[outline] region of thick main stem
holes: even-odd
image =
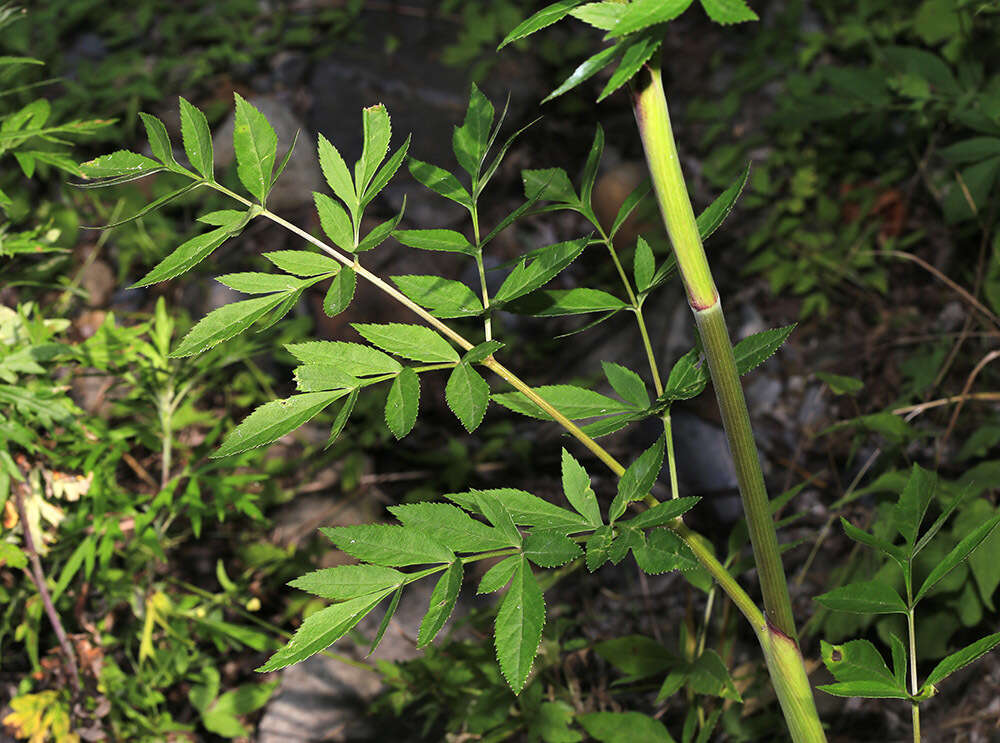
[[[735,467],[763,597],[767,621],[765,626],[755,625],[785,720],[795,743],[825,741],[798,643],[789,594],[749,416],[718,294],[704,250],[678,158],[658,62],[652,62],[640,75],[634,94],[634,110],[658,204],[674,250],[689,302],[697,321]]]
[[[795,638],[796,634],[787,586],[750,422],[716,288],[707,261],[678,159],[659,69],[653,66],[645,71],[635,95],[635,113],[658,203],[673,246],[690,304],[697,320],[735,466],[768,619],[787,636]]]

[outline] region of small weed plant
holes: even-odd
[[[591,197],[605,144],[600,127],[578,179],[557,168],[523,171],[526,202],[495,225],[481,223],[481,200],[517,133],[501,141],[503,117],[474,85],[464,120],[451,137],[460,175],[408,156],[409,138],[393,147],[389,112],[379,104],[362,111],[363,152],[350,169],[334,144],[319,136],[317,156],[331,193],[313,194],[323,234],[320,238],[268,209],[267,196],[288,161],[277,162],[277,135],[263,115],[237,94],[233,140],[241,194],[217,181],[208,119],[181,97],[180,120],[187,165],[178,161],[163,122],[141,113],[152,157],[121,150],[84,164],[85,187],[115,187],[159,172],[183,184],[141,210],[142,215],[196,189],[212,189],[232,199],[233,207],[201,215],[206,231],[181,244],[135,285],[142,287],[179,278],[256,220],[274,221],[311,247],[264,253],[274,271],[225,274],[216,280],[247,297],[204,316],[170,352],[172,360],[205,354],[253,327],[270,327],[288,313],[311,286],[326,285],[323,310],[332,317],[350,306],[358,280],[369,283],[414,314],[414,323],[354,323],[352,340],[290,342],[297,394],[262,404],[228,434],[214,455],[226,458],[268,445],[332,407],[331,445],[342,434],[361,395],[384,394],[384,423],[397,439],[415,426],[426,376],[446,375],[445,400],[464,430],[476,431],[491,403],[564,429],[576,442],[561,452],[562,505],[523,490],[502,487],[445,494],[442,500],[389,507],[397,523],[324,528],[322,533],[358,563],[309,572],[290,584],[331,603],[306,617],[293,637],[257,670],[270,672],[301,661],[337,642],[378,607],[387,607],[370,648],[377,648],[405,589],[419,580],[434,581],[429,605],[416,633],[418,647],[430,647],[451,616],[471,563],[494,561],[474,589],[478,594],[503,593],[494,612],[493,651],[502,678],[517,695],[527,688],[546,624],[546,572],[583,564],[591,572],[631,557],[647,575],[679,570],[695,584],[716,585],[742,614],[756,637],[790,737],[800,743],[826,740],[802,657],[772,513],[785,499],[769,500],[739,379],[778,350],[793,328],[766,330],[732,345],[703,245],[730,211],[747,181],[748,169],[696,219],[680,168],[659,64],[665,25],[686,10],[692,0],[608,2],[559,1],[535,13],[506,36],[505,46],[570,17],[600,30],[609,44],[583,62],[548,98],[563,94],[610,67],[601,99],[621,90],[630,94],[656,200],[673,247],[673,257],[659,262],[645,239],[622,246],[618,230],[648,191],[642,188],[627,199],[610,228],[597,220]],[[1000,644],[998,632],[945,657],[926,678],[917,677],[915,628],[918,604],[986,539],[1000,520],[993,510],[919,578],[913,567],[966,496],[936,486],[934,474],[915,466],[896,504],[872,533],[844,521],[848,536],[886,556],[901,572],[902,592],[887,579],[849,583],[817,599],[830,610],[905,617],[905,638],[889,633],[892,668],[866,639],[822,646],[823,659],[836,680],[823,691],[839,695],[905,699],[912,707],[914,740],[920,740],[919,707],[947,676]],[[701,393],[712,382],[734,461],[763,605],[759,607],[733,575],[741,541],[726,560],[683,520],[698,500],[678,493],[670,406]],[[649,366],[641,373],[609,360],[602,367],[616,398],[573,384],[534,387],[501,361],[506,347],[493,322],[498,311],[542,317],[630,313]],[[403,212],[366,231],[365,210],[405,165],[416,181],[467,210],[471,236],[445,228],[398,229]],[[485,258],[496,235],[529,213],[574,210],[592,225],[588,235],[526,252],[510,267],[495,292],[488,289]],[[699,330],[697,346],[662,369],[644,321],[644,301],[677,271]],[[364,256],[391,236],[413,249],[448,252],[475,265],[478,287],[433,275],[379,276],[364,265]],[[666,660],[651,673],[665,673],[660,699],[682,691],[737,700],[741,697],[720,655],[703,648],[682,662]],[[597,740],[673,740],[663,723],[636,713],[599,712],[578,716],[576,722]],[[547,288],[585,250],[605,252],[620,282],[616,287]],[[601,445],[598,438],[648,418],[661,420],[663,433],[624,464]],[[535,699],[527,708],[546,723],[532,733],[548,740],[580,740],[564,708]],[[757,18],[742,0],[700,0],[705,11],[719,24],[735,24]],[[720,711],[686,720],[681,739],[707,741],[719,719]],[[595,492],[585,463],[606,467],[618,481],[613,493]],[[629,648],[603,648],[612,663],[628,673],[628,656],[645,650],[633,641]],[[672,498],[660,502],[650,494],[665,466]],[[165,474],[169,471],[169,437],[162,439]],[[933,507],[939,515],[921,532],[924,516]],[[206,677],[206,701],[219,682]]]

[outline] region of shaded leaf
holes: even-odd
[[[400,372],[391,385],[387,398],[384,415],[387,426],[397,439],[401,439],[411,431],[417,419],[420,393],[419,378],[416,372],[406,366]]]
[[[481,301],[477,295],[462,282],[442,278],[438,276],[421,276],[407,275],[390,277],[394,284],[409,298],[421,306],[429,309],[434,316],[444,318],[465,317],[476,316],[482,313],[484,309]]]
[[[580,204],[580,200],[565,170],[558,168],[550,168],[539,170],[522,170],[521,175],[526,198],[538,197],[538,199],[573,204]]]
[[[388,352],[408,359],[430,363],[443,362],[459,362],[459,355],[452,346],[436,332],[427,327],[399,323],[377,324],[352,323],[352,327],[368,341]]]
[[[324,313],[329,317],[334,317],[347,309],[353,299],[356,289],[356,274],[353,268],[344,266],[333,279],[324,297],[323,306]]]
[[[608,561],[610,549],[614,538],[613,527],[609,526],[601,526],[596,529],[586,542],[586,566],[590,572],[594,572],[606,562]]]
[[[447,382],[445,390],[446,401],[449,407],[469,433],[473,432],[481,423],[486,411],[490,396],[490,389],[488,384],[469,364],[459,363],[452,371]]]
[[[637,292],[641,293],[650,288],[655,270],[655,259],[652,251],[647,241],[642,236],[638,237],[635,251],[633,259],[633,273]]]
[[[389,237],[396,228],[401,220],[405,211],[406,201],[404,196],[403,204],[399,213],[395,216],[383,222],[371,230],[360,242],[357,247],[356,252],[364,252],[376,248]]]
[[[723,222],[729,214],[742,192],[749,178],[751,168],[751,164],[748,162],[742,174],[697,217],[697,226],[702,240],[707,239]],[[716,2],[738,2],[741,0],[712,0]]]
[[[701,499],[697,497],[681,497],[661,502],[627,521],[619,523],[619,527],[644,528],[665,525],[692,508]]]
[[[462,356],[461,363],[473,364],[482,362],[497,351],[505,346],[501,341],[491,340],[476,345]]]
[[[638,38],[630,38],[623,42],[622,59],[600,94],[597,100],[602,101],[634,77],[635,75],[659,47],[663,38],[656,33],[651,34],[644,34]]]
[[[478,490],[467,493],[451,493],[444,496],[467,510],[480,512],[479,503],[484,498],[494,497],[500,499],[510,513],[515,524],[522,526],[542,526],[547,528],[564,527],[571,531],[586,529],[587,525],[580,517],[568,510],[557,506],[526,491],[509,488]]]
[[[971,554],[990,534],[1000,521],[1000,512],[975,529],[961,540],[944,558],[936,564],[921,586],[914,599],[914,604],[922,599],[930,589],[955,568],[967,559]]]
[[[841,611],[864,614],[874,614],[907,613],[907,606],[896,590],[887,584],[877,580],[873,581],[851,583],[814,598],[819,603],[828,608]]]
[[[183,243],[142,278],[129,288],[136,288],[143,287],[179,276],[187,272],[207,257],[230,237],[231,233],[230,229],[226,227],[221,227],[192,238]]]
[[[564,269],[584,251],[590,238],[582,238],[577,240],[560,243],[548,246],[536,254],[530,262],[523,260],[506,278],[496,293],[494,299],[498,303],[505,303],[522,296],[541,287],[547,283]]]
[[[316,415],[333,402],[347,394],[346,389],[332,391],[318,392],[295,395],[287,399],[271,401],[257,408],[226,436],[220,448],[213,456],[220,457],[227,456],[268,444],[293,431]]]
[[[272,655],[268,661],[256,670],[260,672],[268,672],[280,669],[301,661],[321,651],[343,636],[380,603],[389,592],[361,597],[333,605],[312,614],[306,618],[291,640],[282,648]]]
[[[525,558],[521,555],[512,576],[511,585],[497,612],[495,627],[495,649],[501,672],[515,694],[519,694],[524,687],[540,642],[545,618],[545,608],[542,593]]]
[[[272,262],[278,268],[289,273],[305,277],[318,276],[339,271],[341,264],[330,257],[309,251],[293,250],[284,250],[265,253],[262,255]]]
[[[552,568],[559,567],[581,556],[583,552],[575,542],[559,531],[547,530],[543,528],[531,529],[524,540],[523,554],[534,564],[544,568]]]
[[[577,288],[566,290],[539,290],[508,305],[503,309],[511,312],[538,317],[564,316],[599,312],[618,311],[627,307],[626,303],[605,291],[586,288]]]
[[[541,9],[519,24],[507,35],[499,46],[498,50],[510,43],[526,37],[557,22],[566,16],[575,7],[584,0],[560,0]]]
[[[620,43],[604,49],[590,57],[579,65],[564,82],[543,99],[542,104],[549,101],[576,87],[609,65],[617,55],[620,49]]]
[[[247,300],[231,303],[209,313],[192,328],[170,355],[175,358],[197,354],[231,338],[246,329],[283,301],[285,297],[281,292]]]
[[[237,162],[237,173],[240,180],[250,193],[257,198],[260,203],[264,203],[271,184],[271,177],[276,156],[277,138],[274,130],[261,112],[241,97],[238,93],[234,93],[236,107],[233,137],[234,150]]]
[[[757,14],[746,4],[745,0],[700,0],[705,11],[714,22],[724,25],[749,21],[759,20]]]
[[[595,494],[591,486],[590,478],[581,464],[563,447],[561,465],[563,491],[568,501],[579,514],[590,524],[594,526],[601,526],[602,520],[599,505]]]
[[[652,446],[647,449],[629,465],[625,472],[619,479],[617,494],[610,507],[609,518],[612,522],[618,519],[624,512],[628,504],[633,501],[640,500],[648,495],[662,468],[665,448],[665,438],[661,435]]]
[[[355,376],[366,376],[400,372],[403,367],[399,362],[379,350],[360,344],[337,341],[313,341],[297,344],[287,344],[285,348],[303,364],[330,364],[336,366],[346,373]]]
[[[535,388],[534,391],[543,399],[572,420],[577,420],[623,412],[633,412],[632,408],[626,404],[596,392],[571,385],[551,385]],[[551,417],[519,392],[498,393],[492,396],[492,400],[517,413],[548,421]]]
[[[422,564],[451,563],[455,560],[454,552],[420,530],[403,526],[374,524],[363,524],[343,527],[324,527],[320,530],[341,550],[362,561],[390,567],[399,567]]]
[[[578,715],[576,719],[589,735],[602,743],[623,743],[623,741],[642,741],[646,743],[675,743],[673,739],[662,722],[639,712],[596,712]]]
[[[211,134],[205,114],[182,97],[179,97],[180,120],[183,145],[189,161],[193,168],[209,181],[214,181],[214,155]]]
[[[459,561],[454,561],[447,569],[438,581],[430,597],[428,609],[422,621],[418,632],[417,647],[422,648],[432,642],[443,627],[453,610],[460,591],[463,575],[463,564]]]
[[[375,593],[381,593],[389,589],[402,586],[406,578],[405,574],[391,568],[373,565],[342,565],[311,572],[289,582],[289,586],[308,592],[320,597],[336,601],[346,600]]]
[[[179,165],[174,157],[170,140],[165,126],[161,120],[147,113],[139,112],[139,116],[145,128],[152,153],[159,160],[164,163],[169,170],[190,175],[188,171]]]

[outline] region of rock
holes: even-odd
[[[297,131],[299,135],[292,155],[287,166],[268,197],[268,207],[274,209],[296,209],[312,205],[312,192],[327,190],[319,167],[314,136],[305,127],[288,106],[278,96],[254,95],[247,100],[265,115],[278,136],[277,162],[281,162]],[[213,140],[216,167],[222,169],[233,163],[234,153],[232,141],[235,114],[231,113],[224,123],[216,130]]]
[[[80,278],[80,285],[88,294],[87,302],[90,307],[102,307],[106,305],[117,283],[114,273],[108,264],[98,259],[91,262],[83,268]]]

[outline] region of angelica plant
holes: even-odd
[[[618,230],[645,194],[641,189],[628,198],[608,230],[597,219],[591,199],[605,141],[599,126],[578,181],[559,168],[524,170],[525,202],[496,225],[483,224],[481,201],[517,132],[498,145],[504,118],[474,85],[464,120],[453,132],[452,147],[462,175],[408,156],[408,137],[389,154],[393,132],[388,111],[379,104],[362,111],[363,151],[351,169],[333,142],[318,137],[318,159],[330,192],[313,194],[323,236],[319,238],[268,209],[267,196],[288,160],[277,162],[275,130],[251,104],[236,95],[233,139],[237,176],[246,193],[234,192],[215,179],[210,128],[202,111],[180,99],[181,130],[188,166],[177,162],[164,124],[142,113],[153,158],[121,150],[83,165],[92,186],[112,186],[159,172],[184,183],[143,210],[140,215],[194,189],[210,188],[232,198],[235,207],[199,216],[208,229],[175,249],[135,285],[146,286],[182,276],[255,220],[270,220],[305,241],[311,249],[265,252],[274,271],[225,274],[216,280],[250,297],[218,308],[201,319],[171,352],[178,357],[197,355],[249,329],[277,323],[310,287],[325,286],[324,312],[332,317],[349,307],[360,279],[413,312],[415,323],[352,323],[352,339],[291,343],[297,394],[260,406],[228,434],[216,455],[222,457],[267,445],[336,405],[329,441],[342,434],[361,394],[385,394],[384,423],[397,439],[408,435],[417,421],[425,375],[446,374],[445,402],[470,434],[480,425],[490,404],[561,427],[618,478],[614,493],[596,493],[577,451],[561,450],[562,505],[522,490],[501,487],[446,494],[441,501],[391,506],[396,523],[325,528],[323,534],[359,563],[318,570],[293,581],[292,586],[332,602],[305,619],[292,639],[257,670],[275,671],[326,649],[384,603],[387,607],[370,649],[378,647],[406,585],[434,578],[430,603],[417,632],[418,647],[432,644],[453,612],[469,563],[499,558],[475,587],[480,595],[506,590],[497,606],[493,641],[500,670],[515,694],[527,684],[547,617],[539,571],[583,564],[590,571],[631,558],[648,575],[678,570],[712,579],[746,618],[759,643],[792,740],[825,741],[801,654],[772,515],[739,378],[773,355],[793,328],[767,330],[732,346],[703,244],[732,208],[748,178],[749,168],[696,219],[681,172],[657,56],[665,25],[692,1],[583,2],[564,0],[544,8],[513,30],[504,43],[516,42],[569,16],[604,30],[611,45],[589,58],[549,97],[564,94],[612,63],[617,64],[600,97],[628,86],[657,199],[674,253],[659,265],[646,240],[622,247]],[[685,525],[683,516],[699,499],[679,496],[669,412],[673,403],[701,394],[712,381],[736,467],[764,607],[758,607],[704,538]],[[641,373],[609,360],[602,369],[617,398],[568,383],[534,387],[501,362],[505,345],[492,320],[499,311],[539,316],[632,314],[648,368]],[[403,211],[362,235],[364,211],[405,165],[417,182],[468,211],[470,234],[444,228],[398,229]],[[512,265],[492,295],[485,279],[485,258],[495,237],[524,215],[562,209],[578,212],[593,229],[575,239],[527,251]],[[646,324],[643,304],[678,269],[699,331],[700,344],[667,367],[656,357]],[[450,253],[475,265],[478,287],[432,275],[379,276],[363,264],[364,253],[379,247],[390,235],[409,248]],[[549,289],[549,283],[587,249],[606,253],[620,286]],[[599,443],[599,437],[647,418],[660,418],[664,432],[627,463],[620,462]],[[756,18],[742,0],[700,0],[714,21],[730,23]],[[666,463],[672,498],[661,503],[650,493]],[[995,644],[991,638],[945,666],[948,672]],[[894,605],[912,614],[921,592]],[[916,703],[923,693],[914,683],[904,697]],[[633,249],[631,267],[620,256]],[[839,594],[826,602],[847,606]]]

